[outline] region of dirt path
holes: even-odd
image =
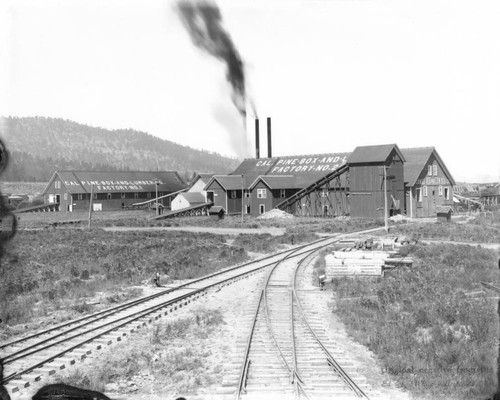
[[[189,227],[184,227],[110,227],[102,228],[103,230],[111,232],[128,231],[181,231],[197,233],[209,233],[225,235],[254,234],[270,234],[274,236],[280,236],[286,233],[286,228],[258,228],[254,229],[248,228],[227,228],[205,227]]]

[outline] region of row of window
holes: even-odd
[[[134,198],[136,199],[145,197],[143,193],[134,192],[132,193],[93,193],[93,200],[100,199],[115,199],[119,198],[123,199],[130,198]],[[73,194],[72,197],[73,200],[82,200],[90,198],[90,194],[83,194]],[[150,192],[146,192],[146,198],[151,198],[155,196]],[[64,199],[67,200],[67,193],[64,193]],[[162,196],[164,193],[158,193],[158,196]]]
[[[437,168],[437,164],[433,164],[435,165],[428,165],[428,176],[437,176],[438,174]]]
[[[426,186],[421,187],[423,188],[417,188],[416,191],[417,202],[422,202],[422,193],[424,197],[428,197],[428,187]],[[446,200],[449,200],[449,197],[450,191],[448,187],[439,186],[438,189],[438,195],[443,197],[443,193]],[[435,190],[432,190],[432,195],[435,196]]]
[[[267,197],[267,189],[257,189],[257,198],[262,199],[268,198]],[[237,197],[237,193],[242,191],[235,190],[231,190],[230,193],[230,198],[232,199],[236,199]],[[280,198],[285,198],[286,194],[285,189],[280,189]],[[250,191],[245,189],[244,194],[246,198],[250,198]]]

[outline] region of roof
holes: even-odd
[[[288,189],[296,187],[296,181],[295,176],[291,175],[275,176],[277,175],[269,175],[265,176],[260,176],[250,185],[249,189],[253,189],[261,180],[269,189]]]
[[[437,206],[436,207],[436,213],[446,213],[450,212],[453,213],[453,208],[451,206],[447,206],[439,205]]]
[[[404,165],[404,179],[410,187],[415,185],[417,180],[422,172],[427,168],[427,164],[431,156],[434,155],[440,166],[452,185],[456,183],[434,147],[420,147],[418,148],[411,148],[401,149],[406,161]]]
[[[204,189],[205,191],[214,181],[218,182],[221,187],[226,190],[242,190],[242,187],[248,188],[247,177],[242,178],[242,175],[214,175],[210,180],[205,186]]]
[[[225,214],[226,212],[224,208],[225,207],[219,206],[212,206],[208,211],[210,215],[218,214],[222,212],[223,213]]]
[[[252,159],[245,159],[231,175],[244,175],[247,187],[251,186],[259,176],[290,176],[292,173],[296,180],[294,188],[301,188],[306,187],[321,178],[328,173],[333,171],[345,164],[349,153],[341,152],[336,153],[329,153],[306,155],[284,156],[270,158]]]
[[[348,165],[349,164],[382,163],[385,162],[390,155],[394,149],[404,162],[405,158],[396,144],[386,144],[384,145],[358,146],[349,156],[347,160]]]
[[[206,201],[205,197],[204,196],[201,192],[184,192],[177,195],[184,198],[191,204],[201,203],[205,203]]]
[[[200,179],[206,182],[207,182],[216,174],[210,173],[198,173],[191,183],[191,187],[192,186]]]
[[[159,182],[158,187],[158,192],[174,192],[183,189],[187,186],[176,171],[56,171],[45,188],[43,193],[44,195],[55,179],[59,178],[63,183],[69,193],[90,193],[93,187],[93,193],[125,192],[156,192],[156,182]]]

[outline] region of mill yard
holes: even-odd
[[[39,387],[51,382],[63,382],[100,391],[115,399],[166,398],[263,398],[327,398],[332,394],[346,398],[483,398],[496,391],[497,328],[498,264],[500,236],[500,222],[494,213],[455,216],[452,223],[394,218],[387,233],[382,221],[369,219],[292,217],[278,212],[273,219],[233,216],[218,221],[206,216],[153,220],[151,211],[94,212],[90,230],[86,212],[20,214],[16,236],[6,245],[3,263],[0,352],[4,362],[4,384],[13,399],[29,398]],[[383,250],[405,262],[388,264],[370,276],[353,272],[348,276],[330,275],[327,257],[336,252],[367,254]],[[92,321],[91,328],[78,327],[70,344],[59,343],[59,337],[67,337],[60,325],[85,325],[81,320]],[[161,288],[152,283],[156,272],[160,274]],[[104,311],[106,327],[97,327]],[[47,341],[46,349],[39,350],[41,338]],[[326,275],[324,289],[317,277]],[[315,335],[321,344],[311,343]]]

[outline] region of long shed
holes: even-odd
[[[93,198],[92,202],[94,211],[115,210],[125,209],[142,200],[154,199],[156,195],[163,196],[183,189],[188,187],[176,171],[156,171],[152,172],[144,171],[56,171],[49,181],[43,192],[43,196],[45,204],[60,203],[59,210],[64,211],[89,210],[91,192]],[[165,208],[170,209],[171,198],[167,197],[159,201]]]

